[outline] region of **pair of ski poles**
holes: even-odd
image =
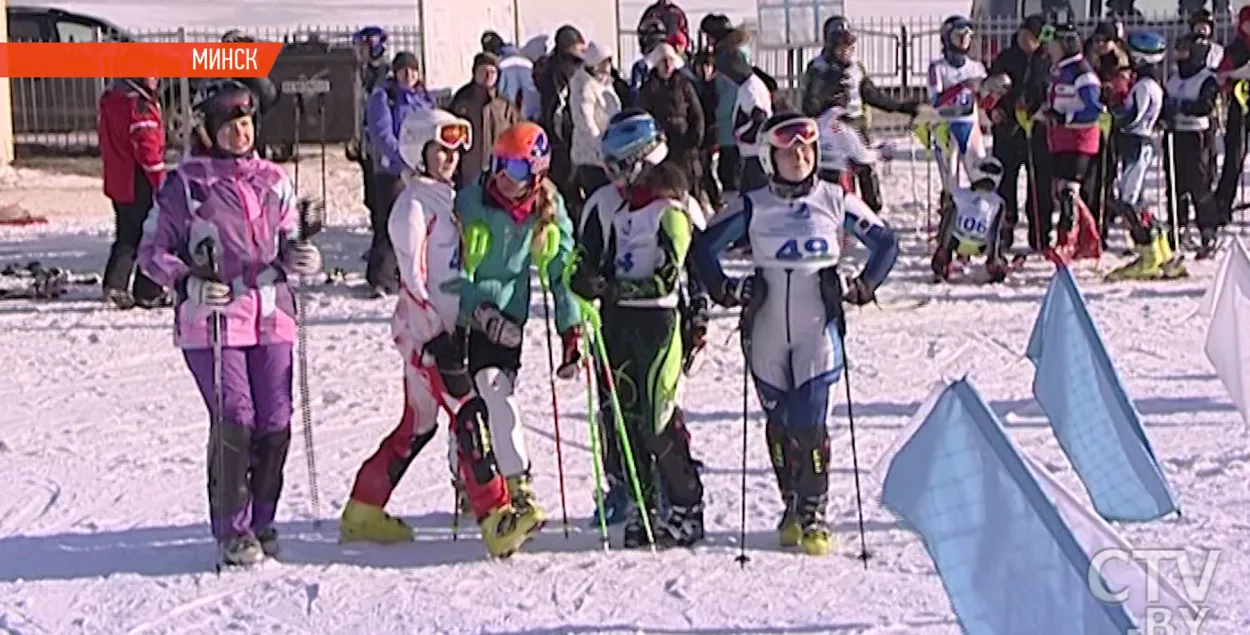
[[[601,315],[593,303],[574,294],[586,333],[582,341],[582,353],[586,360],[588,412],[587,416],[592,456],[592,468],[601,539],[606,551],[608,538],[604,500],[602,457],[596,407],[597,382],[595,374],[595,361],[605,370],[604,377],[611,400],[614,422],[635,501],[641,510],[646,508],[617,390],[603,339]],[[551,283],[549,270],[557,255],[561,236],[558,226],[549,223],[531,240],[531,260],[537,268],[543,300],[550,388],[551,392],[558,475],[564,531],[567,539],[569,532],[558,403],[555,381],[556,375],[549,300]],[[475,280],[476,272],[491,248],[489,229],[482,224],[474,222],[465,229],[464,268],[470,281]],[[644,532],[654,551],[654,535],[648,515],[643,513]],[[566,283],[571,267],[563,273]],[[457,518],[459,495],[457,491]]]

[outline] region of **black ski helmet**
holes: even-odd
[[[192,109],[196,127],[202,129],[205,137],[204,141],[211,147],[216,143],[216,134],[220,128],[231,121],[243,117],[254,117],[257,112],[255,97],[249,88],[237,80],[213,80],[206,83],[198,89],[196,97],[193,102]]]
[[[967,47],[962,48],[956,45],[954,40],[957,35],[964,33],[971,35],[975,32],[973,25],[968,19],[962,16],[956,15],[947,18],[941,25],[940,35],[940,39],[943,51],[961,53],[965,54],[969,52],[971,44]]]
[[[835,36],[841,33],[849,32],[850,26],[845,16],[835,15],[828,18],[824,23],[822,29],[822,34],[824,42],[828,44],[832,41]]]
[[[1068,22],[1057,25],[1054,30],[1054,38],[1052,41],[1056,43],[1061,47],[1064,58],[1069,57],[1082,53],[1083,45],[1080,33],[1072,23]]]

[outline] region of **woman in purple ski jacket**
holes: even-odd
[[[175,339],[212,415],[220,414],[221,428],[212,432],[209,453],[210,522],[223,564],[250,565],[277,553],[277,534],[273,526],[289,444],[292,407],[292,350],[295,337],[295,304],[287,278],[321,272],[321,255],[311,243],[299,242],[298,204],[290,181],[282,167],[258,158],[254,149],[255,98],[244,85],[229,80],[205,86],[196,99],[197,133],[192,152],[167,176],[145,225],[139,253],[139,266],[155,283],[176,290]],[[211,325],[218,311],[222,317],[221,386],[215,386]],[[221,413],[215,412],[218,389],[224,406]]]

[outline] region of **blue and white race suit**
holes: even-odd
[[[829,388],[836,383],[844,365],[840,328],[842,302],[834,283],[843,232],[850,231],[870,252],[860,278],[872,289],[883,283],[898,257],[898,236],[859,197],[845,192],[839,185],[817,180],[808,194],[792,199],[781,198],[766,187],[750,191],[726,210],[724,219],[711,225],[695,241],[696,270],[716,301],[726,305],[727,277],[718,258],[724,249],[748,233],[758,285],[745,327],[744,350],[763,407],[771,420],[782,421],[791,433],[827,423]]]

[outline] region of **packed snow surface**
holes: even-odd
[[[93,287],[58,302],[0,302],[0,364],[7,372],[0,400],[0,633],[839,633],[933,635],[960,632],[923,544],[878,504],[879,486],[864,476],[868,569],[860,562],[845,382],[834,389],[831,517],[839,545],[830,558],[811,558],[778,550],[774,530],[781,508],[763,441],[763,420],[753,393],[747,396],[746,566],[737,564],[742,499],[743,365],[731,312],[717,312],[703,366],[688,382],[683,399],[697,457],[705,462],[708,540],[693,550],[605,552],[590,522],[593,489],[583,386],[577,381],[557,383],[571,535],[563,535],[542,319],[530,321],[518,398],[529,434],[538,494],[553,519],[523,552],[506,561],[488,561],[468,518],[453,539],[452,495],[442,436],[414,463],[389,507],[417,528],[417,543],[397,546],[339,545],[337,520],[357,468],[398,421],[401,410],[400,361],[388,335],[392,301],[364,300],[352,284],[321,286],[311,292],[309,369],[322,510],[313,516],[298,414],[279,519],[285,555],[255,571],[215,574],[206,514],[205,453],[209,417],[171,336],[171,312],[105,309]],[[859,466],[866,471],[882,456],[941,375],[968,372],[1017,442],[1071,489],[1085,496],[1031,396],[1032,367],[1021,355],[1053,267],[1033,261],[1004,285],[929,284],[923,205],[930,170],[921,162],[897,161],[886,170],[887,218],[903,235],[904,254],[881,293],[883,306],[852,310],[848,349]],[[1122,528],[1135,546],[1224,550],[1208,604],[1214,613],[1203,634],[1249,633],[1250,452],[1245,428],[1202,353],[1203,323],[1191,315],[1216,265],[1190,262],[1191,278],[1176,282],[1103,284],[1085,264],[1077,278],[1184,511],[1184,517]],[[83,271],[101,271],[107,255],[112,215],[95,178],[24,170],[5,176],[0,198],[51,218],[50,224],[0,235],[0,261],[38,260]],[[329,264],[361,272],[368,239],[356,167],[332,158],[328,186],[332,227],[319,239]],[[304,161],[302,183],[316,184],[316,161]]]

